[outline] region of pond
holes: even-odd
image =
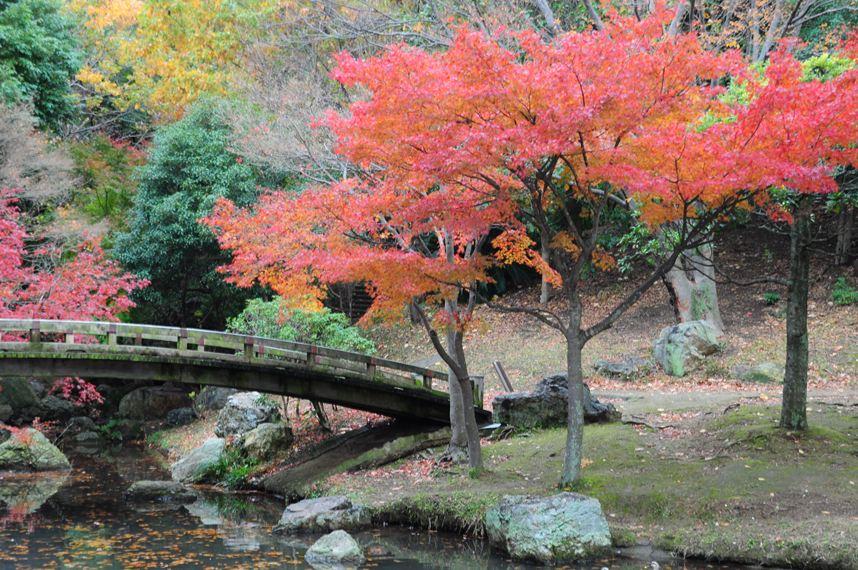
[[[313,540],[273,535],[271,531],[285,506],[280,500],[256,494],[229,494],[201,491],[197,501],[188,505],[134,505],[123,501],[123,493],[133,481],[170,478],[154,458],[141,449],[126,448],[113,455],[94,458],[73,457],[74,470],[69,473],[31,475],[0,473],[0,568],[309,568],[302,556]],[[437,568],[530,568],[527,564],[514,564],[493,553],[485,541],[422,530],[387,527],[355,534],[368,551],[367,567],[404,569]],[[649,561],[621,559],[600,560],[579,568],[650,569]],[[661,562],[661,568],[728,568],[720,565]]]

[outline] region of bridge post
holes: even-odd
[[[254,340],[252,336],[247,336],[244,340],[244,354],[245,358],[250,359],[254,356]]]
[[[29,342],[35,344],[41,343],[40,321],[34,319],[31,323],[29,333]]]
[[[116,323],[110,323],[108,326],[108,345],[117,345],[117,327]]]
[[[183,351],[187,350],[188,346],[188,333],[186,328],[182,327],[179,332],[178,340],[177,341],[177,346],[178,350]]]
[[[484,376],[471,376],[470,379],[472,384],[473,392],[473,396],[474,404],[479,405],[480,409],[484,407]]]
[[[374,379],[377,367],[375,358],[370,357],[369,361],[367,363],[367,375],[370,380]]]
[[[432,384],[433,380],[431,375],[427,374],[423,374],[423,387],[431,390],[432,388]]]

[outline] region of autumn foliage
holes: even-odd
[[[32,249],[26,248],[29,236],[20,219],[20,213],[10,192],[6,191],[0,198],[0,318],[86,319],[101,320],[115,320],[117,315],[133,306],[133,302],[127,297],[127,293],[144,286],[145,282],[126,273],[115,263],[106,258],[100,246],[92,241],[78,246],[70,260],[63,261],[63,254],[56,246],[45,245]]]

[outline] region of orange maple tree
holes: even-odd
[[[789,132],[777,132],[778,64],[762,80],[752,73],[737,52],[707,53],[694,34],[673,36],[665,33],[671,14],[662,12],[640,22],[614,15],[602,30],[563,34],[548,42],[534,32],[500,33],[496,38],[462,27],[448,51],[432,53],[402,45],[391,46],[378,57],[360,60],[341,53],[333,76],[347,87],[364,86],[370,97],[351,105],[348,114],[330,113],[324,121],[338,137],[338,152],[358,167],[360,175],[297,195],[270,194],[250,212],[222,202],[209,222],[236,257],[228,271],[244,286],[257,279],[286,296],[319,299],[328,283],[359,280],[371,285],[374,315],[401,315],[404,305],[418,298],[437,302],[448,332],[465,329],[476,299],[475,284],[489,280],[489,266],[522,262],[549,277],[568,301],[563,311],[492,303],[500,309],[531,314],[566,337],[569,390],[569,432],[562,484],[569,485],[580,476],[583,384],[581,349],[589,339],[608,328],[672,267],[683,251],[707,242],[711,225],[735,208],[768,201],[767,188],[789,184],[802,191],[830,190],[831,164],[817,160],[794,170],[799,157],[778,155]],[[644,225],[677,222],[677,236],[661,260],[607,316],[585,327],[579,289],[584,271],[590,266],[610,270],[615,261],[600,239],[612,227],[608,212],[615,207],[630,209]],[[459,379],[468,375],[455,341],[443,348],[431,326],[426,326],[438,351]],[[753,101],[749,106],[724,96],[726,81],[746,82]],[[809,156],[832,158],[827,150],[843,142],[842,134],[829,129]],[[548,263],[526,229],[529,224],[553,250]]]

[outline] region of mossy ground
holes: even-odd
[[[656,430],[621,424],[587,426],[585,432],[586,466],[577,490],[600,499],[618,546],[646,540],[690,556],[808,567],[858,568],[858,415],[853,409],[835,406],[814,406],[809,416],[813,428],[806,434],[787,433],[776,427],[777,407],[746,404],[735,411],[700,413],[681,419],[675,428]],[[469,477],[465,468],[438,469],[416,477],[406,461],[371,473],[334,477],[328,491],[346,492],[358,500],[373,506],[380,519],[422,526],[480,532],[483,512],[503,494],[554,494],[563,459],[564,429],[554,429],[521,434],[503,441],[486,443],[484,449],[487,471],[478,478]]]

